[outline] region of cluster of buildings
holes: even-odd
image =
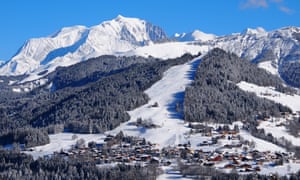
[[[128,137],[112,136],[108,135],[105,139],[105,143],[101,143],[89,142],[88,147],[82,146],[76,146],[76,145],[72,148],[68,150],[62,150],[55,155],[61,156],[65,158],[69,158],[73,159],[80,158],[98,164],[125,163],[133,163],[131,164],[140,163],[146,163],[146,164],[150,163],[159,164],[160,162],[160,151],[157,147],[157,145],[145,141],[145,139],[134,137]]]
[[[284,164],[293,158],[291,153],[265,151],[266,152],[261,152],[251,147],[251,144],[243,142],[238,135],[240,133],[232,129],[226,130],[221,130],[217,131],[212,128],[209,129],[215,132],[211,134],[212,141],[207,141],[199,142],[197,148],[192,148],[190,143],[184,144],[179,144],[175,146],[165,147],[163,149],[159,149],[157,144],[153,144],[141,138],[124,136],[123,134],[114,136],[108,135],[105,139],[105,143],[101,143],[89,142],[88,147],[82,146],[74,146],[72,149],[59,152],[55,154],[66,158],[80,158],[101,165],[117,163],[123,163],[134,164],[139,163],[143,165],[154,164],[160,166],[167,166],[179,158],[183,163],[188,164],[207,166],[212,166],[218,169],[235,169],[240,172],[247,172],[260,171],[262,167],[268,166],[271,167]],[[207,128],[203,133],[209,135]],[[201,126],[199,126],[197,130],[201,130]],[[222,141],[221,146],[219,141]]]

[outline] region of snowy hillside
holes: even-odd
[[[295,112],[300,111],[300,97],[299,95],[291,94],[292,95],[282,93],[275,90],[275,87],[267,87],[257,86],[257,85],[241,81],[243,82],[237,83],[238,87],[245,91],[255,93],[257,96],[271,100],[289,107],[290,108]]]
[[[52,71],[58,66],[68,66],[90,58],[99,56],[105,54],[114,54],[131,50],[137,47],[142,46],[166,39],[167,37],[162,29],[147,22],[146,21],[134,18],[126,18],[119,15],[118,17],[110,21],[106,21],[98,25],[89,28],[82,26],[75,26],[61,29],[60,31],[51,36],[44,38],[37,38],[28,40],[14,57],[4,66],[0,70],[0,75],[20,75],[25,73],[40,72],[45,70]]]
[[[129,113],[131,117],[130,121],[124,123],[114,130],[112,133],[117,133],[122,130],[126,134],[135,136],[144,137],[149,141],[157,143],[161,145],[161,147],[182,143],[187,143],[186,137],[184,135],[188,130],[185,125],[180,113],[176,113],[175,108],[177,102],[182,100],[184,95],[184,91],[186,87],[192,82],[192,74],[199,62],[199,59],[195,59],[193,62],[180,65],[170,68],[164,75],[163,79],[159,81],[146,91],[146,93],[151,99],[148,103],[130,112]],[[142,127],[137,127],[131,124],[132,122],[136,122],[137,118],[143,118],[141,119],[146,120],[153,121],[151,122],[161,127],[158,128],[150,129],[146,129]],[[152,107],[154,103],[158,103],[158,107]]]

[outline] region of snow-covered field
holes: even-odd
[[[46,155],[50,155],[61,150],[70,149],[79,139],[83,139],[87,145],[88,142],[92,141],[99,142],[103,142],[105,137],[105,135],[101,134],[83,134],[63,133],[59,133],[57,134],[49,135],[50,140],[49,144],[32,148],[33,151],[26,151],[26,153],[31,154],[34,158],[35,159],[39,157],[42,157]]]
[[[277,67],[275,67],[272,63],[272,61],[265,61],[267,62],[262,62],[258,64],[258,67],[264,69],[274,75],[280,76],[279,75]]]
[[[245,91],[255,93],[257,96],[265,98],[273,101],[287,106],[291,108],[294,112],[299,111],[300,111],[300,96],[295,94],[294,95],[290,95],[286,94],[276,91],[274,87],[266,87],[258,86],[254,84],[242,81],[243,82],[237,83],[238,87]]]
[[[271,133],[275,138],[279,139],[283,137],[285,139],[291,141],[292,144],[296,146],[300,146],[300,138],[298,138],[290,134],[284,125],[280,126],[277,125],[287,120],[283,119],[282,119],[278,122],[264,121],[262,121],[258,127],[260,129],[264,129],[266,133]]]

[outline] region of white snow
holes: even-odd
[[[32,151],[26,151],[26,153],[31,154],[34,158],[35,159],[39,157],[42,157],[46,155],[50,155],[61,150],[65,150],[69,149],[74,145],[75,145],[77,140],[82,139],[84,139],[86,144],[91,141],[99,142],[103,142],[103,141],[105,137],[103,134],[84,134],[64,133],[59,133],[57,134],[49,135],[50,141],[50,143],[46,145],[34,147]],[[74,139],[73,140],[72,136],[76,135],[78,137]]]
[[[255,137],[250,134],[249,132],[243,130],[241,131],[240,132],[240,136],[249,141],[254,141],[255,143],[255,149],[256,149],[262,152],[268,151],[275,152],[286,152],[286,150],[285,149],[278,146],[274,144],[269,142]]]
[[[13,88],[12,91],[14,92],[21,93],[23,91],[19,88]]]
[[[277,67],[274,66],[277,66],[273,64],[272,61],[265,61],[267,62],[262,62],[258,64],[258,67],[264,69],[268,72],[274,75],[280,76],[279,75]]]
[[[10,80],[8,84],[9,85],[14,85],[17,81]]]
[[[173,169],[179,169],[174,166],[164,166],[166,167],[162,167],[162,169],[164,172],[164,173],[158,176],[157,179],[158,180],[167,180],[175,179],[186,180],[190,180],[194,178],[183,177],[181,173],[179,172],[181,171],[175,170]]]
[[[267,32],[263,29],[265,28],[260,27],[255,28],[257,29],[253,29],[249,28],[245,29],[242,33],[243,35],[250,34],[250,35],[253,34],[267,34]]]
[[[257,96],[262,97],[287,106],[293,110],[294,112],[299,111],[300,111],[300,96],[295,94],[293,95],[286,94],[276,91],[274,87],[264,87],[258,86],[254,84],[242,81],[243,82],[237,83],[238,87],[245,91],[255,93]]]
[[[170,43],[154,44],[137,48],[128,52],[119,55],[134,56],[134,55],[146,57],[152,56],[152,57],[164,59],[173,58],[179,57],[186,53],[191,53],[189,54],[195,55],[199,53],[199,52],[204,53],[209,51],[209,47],[208,46],[204,46],[190,45],[188,43],[182,42],[168,42]]]
[[[264,166],[259,173],[260,174],[267,174],[265,175],[273,174],[277,174],[281,176],[288,175],[286,174],[293,173],[297,173],[300,169],[300,163],[296,163],[290,162],[291,163],[287,163],[283,164],[285,165],[272,167],[268,166]]]
[[[180,34],[178,33],[174,34],[174,38],[178,40],[179,41],[199,41],[204,42],[212,40],[214,40],[217,36],[213,34],[208,34],[203,32],[199,30],[196,30],[190,33],[184,33]]]
[[[292,144],[296,146],[300,146],[300,138],[298,137],[292,136],[294,135],[289,134],[288,130],[286,129],[284,125],[282,126],[278,126],[278,124],[283,123],[287,120],[285,119],[281,119],[277,122],[266,121],[262,121],[258,127],[260,129],[264,129],[266,133],[271,133],[275,138],[279,139],[283,137],[284,139],[289,140]],[[274,121],[276,121],[275,119]]]

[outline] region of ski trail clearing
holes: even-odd
[[[165,72],[163,78],[157,82],[147,90],[144,92],[150,97],[150,101],[146,104],[132,111],[127,112],[131,115],[130,121],[124,123],[115,129],[107,133],[115,134],[122,130],[126,135],[143,137],[149,141],[159,144],[161,148],[165,146],[188,142],[186,141],[185,133],[189,130],[184,123],[182,112],[176,112],[176,104],[182,104],[184,96],[185,88],[190,85],[194,77],[197,67],[200,62],[200,57],[182,65],[178,65],[171,68]],[[138,118],[151,122],[159,127],[150,129],[148,128],[138,127],[134,124]],[[157,107],[152,106],[157,103]]]

